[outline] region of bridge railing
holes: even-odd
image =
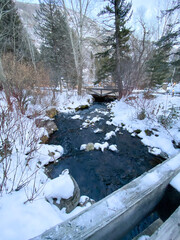
[[[86,90],[88,93],[93,95],[94,96],[104,97],[107,96],[117,96],[118,90],[119,89],[113,88],[109,88],[111,87],[106,88],[102,88],[98,87],[100,88],[94,87],[87,87]]]
[[[161,199],[164,193],[166,188],[172,179],[180,170],[180,154],[171,159],[169,159],[134,180],[93,205],[79,214],[68,220],[48,230],[41,235],[32,240],[52,239],[51,240],[59,239],[63,240],[76,239],[80,240],[85,239],[101,240],[108,239],[120,239],[124,236],[142,220],[145,216],[151,212]]]

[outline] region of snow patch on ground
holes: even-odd
[[[63,146],[54,145],[40,144],[36,154],[36,160],[38,159],[41,164],[42,165],[46,165],[50,162],[54,162],[63,155],[64,151],[65,150],[61,147]]]
[[[173,97],[169,95],[156,94],[154,99],[148,100],[143,98],[143,95],[139,94],[138,96],[138,100],[134,102],[129,102],[122,98],[120,101],[115,101],[113,105],[110,105],[111,111],[115,115],[112,118],[112,122],[107,121],[107,124],[113,124],[118,127],[122,127],[131,133],[132,133],[132,136],[136,136],[135,132],[137,129],[141,131],[138,135],[142,140],[143,144],[149,146],[150,148],[155,150],[153,154],[157,154],[157,150],[166,153],[170,158],[180,151],[173,146],[172,140],[179,144],[180,140],[180,124],[179,99],[178,95]],[[144,107],[145,111],[145,118],[141,120],[138,119],[138,116]],[[147,130],[153,131],[151,136],[147,135]],[[160,122],[167,124],[167,127],[166,127]]]

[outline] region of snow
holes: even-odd
[[[101,117],[97,116],[95,117],[93,117],[90,121],[89,116],[85,121],[84,123],[83,121],[82,127],[85,128],[89,127],[90,125],[94,126],[94,124],[102,119]]]
[[[178,174],[171,180],[170,185],[173,187],[180,193],[180,173]]]
[[[118,151],[117,146],[118,145],[110,145],[109,148],[109,150],[117,152]]]
[[[104,152],[104,150],[108,148],[109,144],[110,143],[106,142],[104,143],[100,144],[102,143],[94,143],[94,149],[98,150],[102,150],[100,151]],[[83,144],[80,146],[80,150],[86,150],[87,144]]]
[[[80,119],[82,117],[79,115],[74,115],[74,116],[70,118],[74,119]]]
[[[94,148],[97,150],[101,150],[103,153],[105,149],[108,148],[109,145],[108,142],[107,142],[100,144],[101,143],[96,143],[94,144]]]
[[[150,239],[150,236],[146,235],[144,235],[140,237],[139,236],[138,240],[146,240]]]
[[[159,148],[155,148],[154,146],[154,148],[150,147],[148,147],[148,151],[153,154],[156,155],[160,155],[161,151]]]
[[[94,133],[99,133],[103,132],[103,130],[99,128],[98,128],[94,130]]]
[[[26,240],[40,234],[47,229],[63,221],[61,219],[48,202],[43,199],[38,199],[30,203],[24,204],[25,199],[26,201],[25,195],[23,189],[10,195],[6,195],[2,198],[0,198],[0,213],[2,221],[0,227],[1,235],[1,239],[6,240]]]
[[[49,163],[50,162],[56,161],[59,158],[63,155],[64,151],[65,150],[61,147],[63,146],[54,145],[40,144],[36,154],[36,158],[37,160],[38,158],[42,165],[45,165]]]
[[[53,203],[53,198],[55,198],[58,200],[56,201],[59,205],[61,198],[66,199],[67,199],[73,196],[74,189],[74,185],[72,180],[69,174],[69,171],[66,169],[58,177],[54,179],[49,181],[46,185],[43,191],[44,193],[45,198],[50,202]]]
[[[179,96],[164,95],[160,94],[156,94],[154,99],[144,99],[143,94],[139,93],[135,102],[131,101],[127,101],[126,99],[122,99],[119,101],[115,101],[113,105],[110,105],[111,112],[115,115],[112,118],[112,122],[107,121],[107,124],[112,124],[118,127],[124,126],[122,128],[130,132],[132,136],[136,136],[135,130],[141,130],[141,133],[138,134],[138,137],[140,137],[143,144],[149,147],[149,149],[153,154],[164,153],[168,156],[171,157],[177,154],[179,150],[173,146],[172,140],[179,144],[180,140],[180,134],[179,130],[180,126],[180,110],[179,112],[180,101]],[[145,109],[146,116],[143,120],[139,120],[137,116],[143,110],[141,109]],[[170,118],[167,126],[160,123],[160,117],[163,116],[167,119]],[[150,130],[153,134],[150,136],[146,135],[146,130]]]
[[[86,148],[87,144],[82,144],[80,147],[81,152],[82,150],[86,150]]]
[[[104,139],[106,140],[110,140],[108,139],[112,138],[112,136],[116,136],[115,132],[114,131],[110,131],[108,134],[107,132]]]
[[[142,188],[147,188],[147,187],[152,185],[153,184],[157,183],[159,180],[159,176],[157,172],[152,172],[147,174],[142,178],[141,182]]]
[[[114,124],[110,121],[106,121],[106,122],[107,125],[111,125]]]
[[[73,195],[74,185],[67,171],[63,172],[59,177],[53,180],[48,179],[44,172],[44,166],[50,162],[55,162],[63,155],[64,151],[61,145],[54,145],[40,144],[40,138],[43,134],[48,135],[44,128],[37,128],[35,124],[35,119],[42,119],[47,120],[46,109],[54,107],[59,111],[64,112],[75,112],[75,108],[80,105],[89,105],[92,99],[89,95],[84,95],[83,97],[79,97],[76,92],[65,92],[56,94],[56,106],[52,105],[51,100],[53,96],[51,90],[44,89],[44,96],[41,102],[41,105],[37,104],[33,105],[29,104],[25,115],[22,115],[16,108],[6,117],[8,121],[0,131],[1,138],[0,143],[1,148],[2,142],[6,137],[8,132],[8,138],[12,144],[12,148],[7,158],[8,170],[7,174],[8,178],[5,186],[0,193],[0,215],[3,220],[0,225],[1,239],[6,240],[26,240],[36,236],[42,233],[53,226],[62,222],[84,210],[92,204],[88,203],[83,207],[77,207],[68,215],[64,209],[60,210],[55,206],[47,202],[46,198],[50,200],[54,196],[59,200],[62,198],[68,198]],[[0,91],[0,113],[8,110],[5,98],[4,93]],[[3,168],[0,154],[0,184],[2,181]],[[27,116],[37,115],[37,118],[32,119]]]
[[[55,107],[60,112],[67,112],[74,113],[73,119],[81,119],[80,115],[75,114],[75,108],[81,105],[89,105],[92,100],[90,96],[86,95],[79,97],[76,92],[65,92],[56,95],[56,106],[51,104],[52,94],[47,88],[44,98],[41,105],[37,104],[35,105],[29,104],[25,115],[17,114],[16,110],[10,114],[11,120],[4,130],[5,131],[0,133],[3,138],[8,131],[10,139],[14,144],[11,153],[8,157],[10,165],[7,184],[0,196],[0,215],[2,220],[0,226],[1,239],[6,240],[26,240],[36,236],[55,225],[64,221],[77,214],[91,205],[89,201],[84,207],[76,207],[70,214],[66,214],[65,209],[60,210],[55,206],[46,201],[46,197],[50,202],[52,197],[56,197],[59,202],[61,198],[68,198],[72,196],[74,187],[71,179],[67,171],[63,172],[60,176],[55,179],[51,180],[44,174],[44,166],[50,162],[60,161],[64,151],[61,145],[54,145],[40,144],[38,140],[43,134],[47,134],[43,128],[36,128],[35,123],[35,119],[31,119],[27,116],[31,116],[36,112],[41,112],[37,118],[47,119],[45,112],[48,106]],[[173,158],[169,162],[164,164],[164,172],[168,169],[174,170],[180,166],[180,158],[179,149],[175,148],[173,142],[180,143],[180,134],[179,130],[180,126],[179,115],[179,96],[173,95],[157,94],[155,99],[151,100],[144,100],[139,92],[139,104],[134,104],[123,99],[110,104],[108,107],[111,112],[111,120],[106,122],[106,124],[115,126],[116,130],[106,134],[105,140],[109,140],[113,136],[119,132],[122,126],[135,136],[137,135],[134,131],[138,129],[142,132],[138,134],[143,144],[147,145],[150,152],[156,155],[164,153]],[[139,190],[148,188],[151,184],[155,184],[160,180],[161,176],[156,172],[149,172],[142,180]],[[167,117],[169,112],[172,107],[177,110],[177,117],[170,122],[170,126],[165,127],[159,122],[159,118],[163,113]],[[107,204],[110,212],[124,207],[123,203],[116,198],[110,197],[108,201],[101,206],[103,213]],[[113,151],[118,151],[117,145],[111,145],[107,142],[101,143],[94,143],[94,148],[103,152],[106,149]],[[180,173],[171,181],[171,185],[180,191]],[[84,123],[87,127],[102,119],[98,115],[90,119],[86,119]],[[5,100],[4,93],[0,91],[0,111],[7,108]],[[143,108],[141,107],[145,107],[146,113],[146,118],[142,120],[138,120],[137,116]],[[21,131],[14,135],[9,131],[13,125]],[[0,160],[0,180],[2,180],[2,164]],[[121,199],[127,198],[127,192],[121,193]],[[146,131],[147,129],[153,132],[152,136],[147,136]],[[79,149],[86,150],[86,144],[82,144]],[[33,146],[37,148],[35,152],[29,153]],[[86,201],[86,196],[79,199],[82,203]],[[95,129],[94,133],[101,132],[101,129]],[[82,218],[82,223],[87,222]],[[107,111],[102,114],[106,115]],[[23,131],[23,136],[20,135]]]

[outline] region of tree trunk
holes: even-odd
[[[0,83],[1,83],[5,93],[7,103],[8,103],[9,110],[11,111],[13,110],[12,103],[9,92],[7,81],[4,73],[2,64],[1,60],[1,56],[0,58]]]
[[[119,34],[120,26],[119,11],[118,7],[120,2],[120,0],[115,0],[115,33],[116,49],[116,76],[115,76],[118,87],[118,91],[119,95],[118,98],[121,99],[123,95],[123,89],[121,73],[120,65],[121,61],[120,56],[120,43]]]

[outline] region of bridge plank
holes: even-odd
[[[151,240],[180,240],[180,207],[161,225],[161,227],[148,239]]]

